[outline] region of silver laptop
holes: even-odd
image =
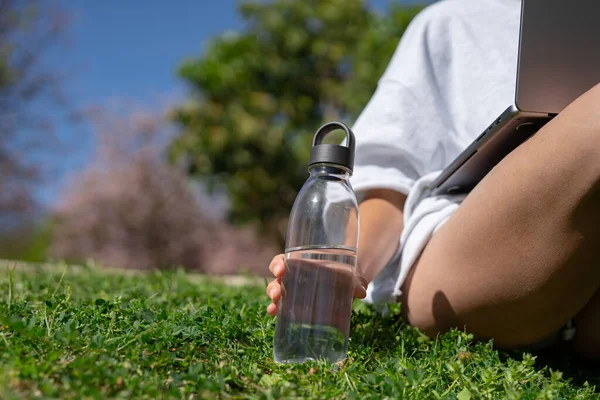
[[[429,189],[435,194],[468,193],[507,155],[533,135],[575,99],[600,82],[600,0],[522,0],[521,18],[515,103],[511,105],[460,155],[442,173]]]

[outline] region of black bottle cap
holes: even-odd
[[[340,166],[346,168],[352,173],[354,165],[355,139],[353,132],[343,122],[334,121],[326,124],[320,127],[315,134],[310,156],[309,167],[315,164],[322,163],[326,163]],[[328,134],[337,130],[343,130],[346,134],[346,146],[330,144],[322,144],[324,138]]]

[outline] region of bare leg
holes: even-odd
[[[533,344],[558,330],[568,320],[581,313],[580,346],[599,346],[598,327],[588,328],[586,324],[595,324],[599,318],[588,316],[600,309],[594,296],[600,290],[600,86],[597,86],[576,101],[535,136],[504,159],[473,191],[450,219],[434,236],[404,284],[402,300],[407,321],[432,336],[453,327],[465,328],[480,339],[492,338],[500,348],[510,348]]]

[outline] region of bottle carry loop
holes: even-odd
[[[314,135],[309,162],[309,167],[315,164],[322,163],[326,163],[340,166],[346,168],[352,173],[354,165],[355,141],[355,136],[351,129],[343,123],[338,121],[333,121],[321,126]],[[330,133],[338,130],[343,130],[346,135],[346,145],[322,144],[324,138]]]

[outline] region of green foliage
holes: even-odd
[[[190,173],[226,190],[231,202],[231,218],[233,222],[256,224],[265,231],[281,239],[282,223],[288,216],[297,193],[307,177],[307,164],[313,132],[323,123],[337,118],[351,123],[368,101],[391,57],[404,30],[420,8],[393,6],[383,15],[379,15],[369,8],[364,0],[275,0],[266,2],[245,2],[238,8],[245,22],[244,32],[223,35],[212,40],[201,57],[184,62],[178,73],[193,89],[188,103],[174,110],[173,118],[179,124],[181,133],[171,146],[172,158],[187,160]]]
[[[30,239],[29,246],[19,255],[18,259],[30,262],[41,262],[47,259],[49,247],[51,242],[53,222],[49,219],[41,221],[37,224]]]
[[[169,398],[234,398],[238,399],[319,398],[380,399],[384,398],[439,399],[596,399],[595,388],[587,383],[576,383],[540,364],[531,355],[513,356],[495,351],[489,343],[471,344],[469,335],[454,331],[433,342],[402,322],[398,306],[392,307],[387,318],[375,313],[371,308],[357,301],[352,321],[349,360],[337,367],[315,362],[302,365],[279,365],[272,362],[273,319],[266,315],[264,286],[253,284],[242,289],[180,272],[167,273],[129,274],[97,270],[91,267],[76,268],[60,265],[12,271],[3,265],[0,284],[0,398]]]
[[[52,221],[49,219],[39,221],[36,225],[29,225],[0,234],[0,259],[6,259],[19,260],[31,262],[40,262],[46,260],[52,236]]]

